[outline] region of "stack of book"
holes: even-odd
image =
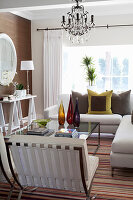
[[[64,137],[75,138],[79,138],[79,135],[77,131],[75,130],[77,129],[69,129],[61,128],[63,129],[59,129],[55,134],[55,137]]]
[[[29,130],[27,131],[27,135],[32,135],[45,136],[43,135],[49,136],[49,135],[54,133],[54,130],[53,129],[41,128],[35,128],[31,130]]]

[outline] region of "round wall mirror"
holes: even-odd
[[[0,36],[0,84],[4,86],[9,85],[13,80],[16,73],[17,61],[16,50],[14,44],[12,40],[7,34],[1,33]]]

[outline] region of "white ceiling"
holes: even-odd
[[[69,4],[74,0],[0,0],[0,10],[12,9],[19,8],[30,8],[32,9],[37,8],[37,9],[42,7],[45,6],[54,5],[58,5],[62,4],[64,5]],[[97,2],[102,1],[100,0],[86,0],[86,2]],[[111,0],[101,0],[103,1],[109,1]]]
[[[22,1],[14,0],[0,0],[0,12],[10,11],[11,12],[15,14],[23,17],[30,20],[47,19],[61,18],[61,16],[66,14],[71,8],[71,6],[75,4],[72,0],[20,0]],[[85,0],[81,3],[85,6],[85,10],[89,11],[90,14],[94,14],[95,16],[114,15],[129,14],[133,14],[133,0],[106,0],[100,1],[102,0]]]

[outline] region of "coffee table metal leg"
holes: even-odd
[[[92,154],[95,155],[96,154],[100,146],[100,124],[99,122],[98,129],[98,142],[97,147],[94,153]]]
[[[98,129],[98,144],[100,147],[100,124],[99,122]]]
[[[87,145],[93,146],[97,146],[93,154],[94,156],[96,154],[100,146],[100,122],[98,125],[98,143],[96,144],[89,144]]]

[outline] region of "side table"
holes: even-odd
[[[29,99],[29,103],[28,120],[28,125],[30,125],[32,121],[36,119],[36,115],[34,99],[37,96],[35,95],[28,95],[26,96],[21,98],[17,98],[13,100],[4,101],[0,101],[0,125],[1,127],[3,132],[7,131],[5,130],[5,126],[6,127],[4,114],[3,109],[3,104],[10,104],[9,117],[8,131],[8,135],[12,134],[13,126],[18,127],[16,128],[20,128],[20,125],[23,125],[23,119],[21,105],[21,101],[24,100]]]

